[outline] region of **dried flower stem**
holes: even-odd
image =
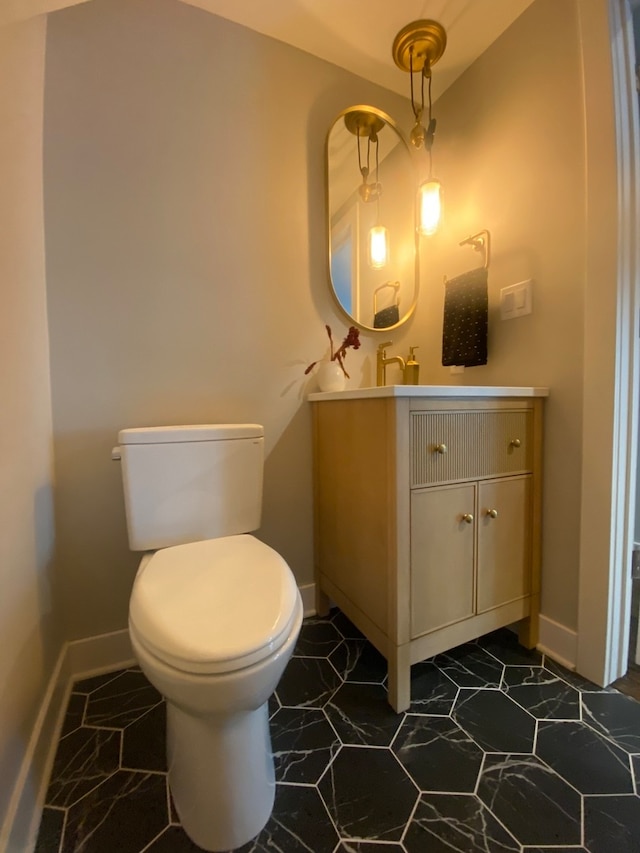
[[[344,360],[348,348],[358,349],[361,345],[359,338],[359,330],[353,326],[349,327],[348,333],[339,348],[334,353],[334,344],[330,327],[327,323],[325,327],[330,343],[330,360],[338,362],[346,378],[350,377],[344,365]],[[318,362],[314,361],[305,370],[305,375],[309,374]]]

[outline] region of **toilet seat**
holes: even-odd
[[[255,664],[272,654],[287,640],[294,622],[298,592],[294,577],[284,559],[271,548],[250,535],[238,535],[173,546],[158,551],[143,560],[133,587],[129,611],[130,626],[137,639],[148,651],[168,664],[184,672],[210,674],[230,672]]]

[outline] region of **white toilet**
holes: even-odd
[[[197,845],[209,851],[226,851],[241,846],[260,832],[272,813],[275,785],[268,721],[268,702],[292,653],[302,623],[302,603],[293,574],[281,556],[247,532],[259,528],[262,502],[263,427],[255,424],[163,427],[121,430],[113,457],[121,460],[129,543],[133,551],[144,551],[130,598],[129,627],[133,650],[144,673],[166,699],[169,782],[177,811],[185,831]]]

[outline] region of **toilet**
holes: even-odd
[[[166,699],[168,776],[174,804],[184,829],[195,844],[207,851],[226,851],[242,846],[259,833],[269,819],[276,791],[268,718],[268,702],[290,658],[301,627],[303,611],[300,595],[290,568],[279,554],[249,533],[260,526],[264,448],[263,426],[254,424],[220,424],[120,430],[113,458],[121,461],[125,507],[130,549],[144,553],[133,585],[129,609],[129,632],[134,653],[144,674]]]

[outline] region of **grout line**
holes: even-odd
[[[161,831],[146,845],[138,853],[145,853],[145,851],[149,851],[155,843],[157,841],[162,837],[171,825],[170,822],[167,826],[163,827]]]
[[[168,772],[166,778],[166,797],[167,813],[167,817],[169,825],[176,825],[173,821],[173,815],[171,807],[171,794],[169,785]]]
[[[67,827],[68,817],[68,809],[64,809],[65,813],[63,819],[62,829],[59,846],[59,853],[64,853],[65,839]]]
[[[137,768],[133,767],[121,766],[119,769],[125,772],[132,773],[137,773],[146,775],[151,776],[162,776],[167,777],[168,775],[167,771],[152,770],[145,768]]]

